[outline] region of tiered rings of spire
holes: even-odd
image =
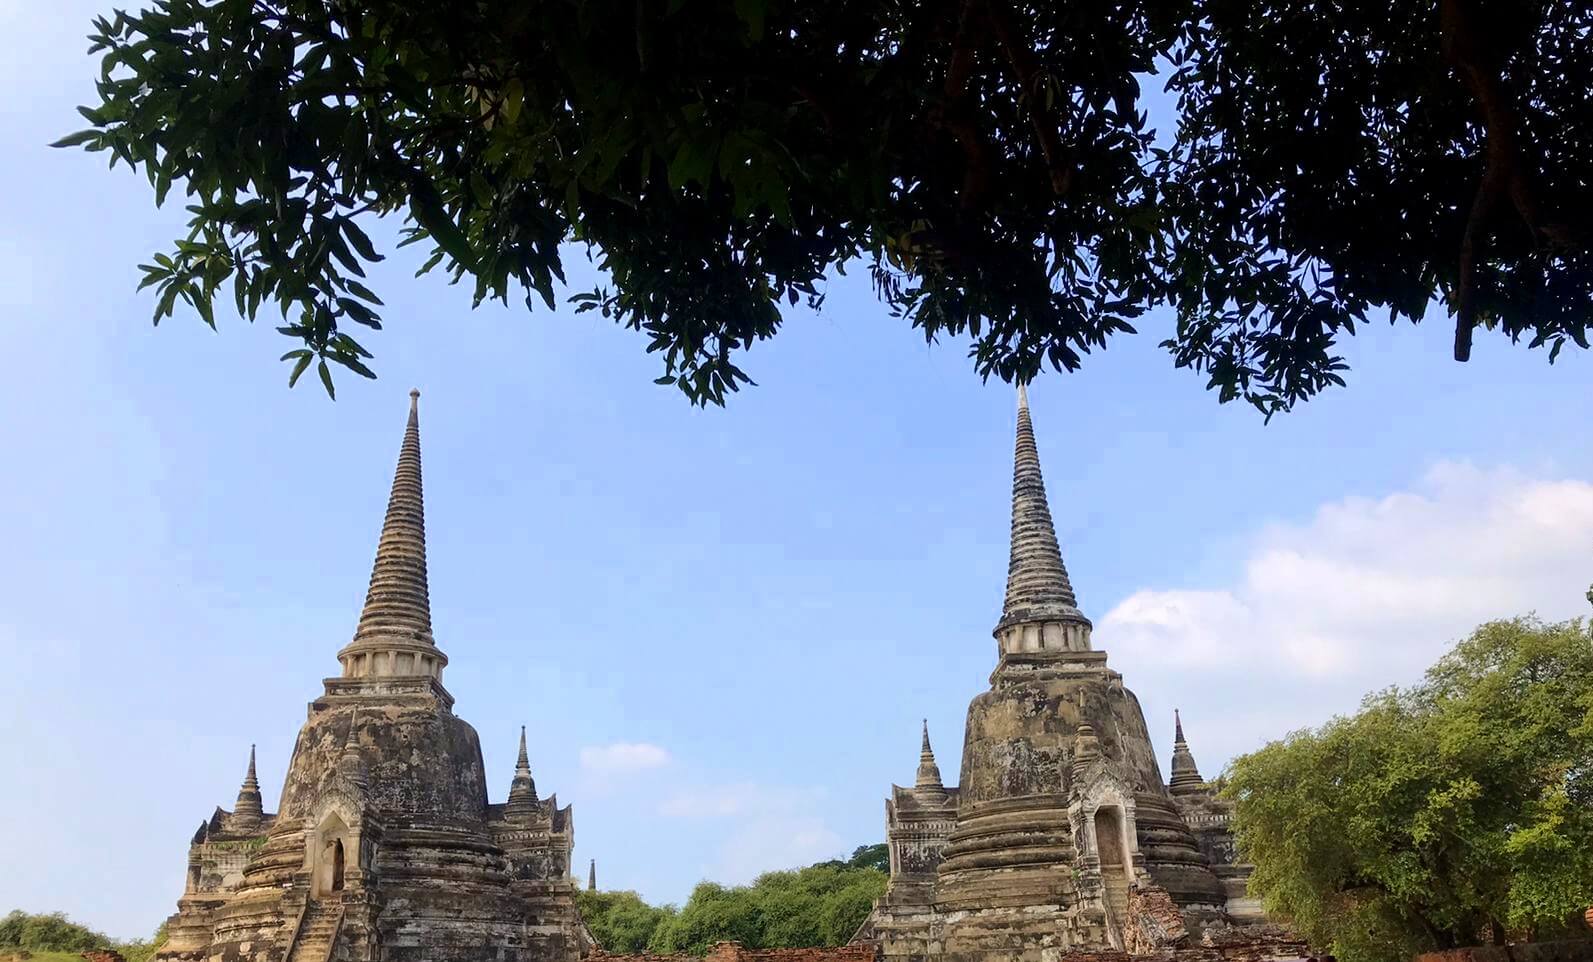
[[[428,676],[439,681],[448,658],[436,645],[432,632],[427,572],[422,478],[418,423],[418,391],[412,389],[409,414],[365,602],[352,642],[338,653],[343,678],[368,678]]]
[[[1014,466],[1009,571],[1002,616],[994,631],[1002,655],[1029,652],[1074,652],[1090,650],[1090,621],[1080,612],[1061,554],[1046,496],[1025,387],[1020,384]]]

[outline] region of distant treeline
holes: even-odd
[[[845,944],[865,919],[874,900],[885,892],[888,858],[885,844],[857,848],[849,859],[827,861],[797,870],[764,873],[749,886],[729,887],[710,882],[698,883],[684,907],[648,905],[633,891],[582,891],[578,899],[582,914],[595,939],[604,950],[617,954],[648,952],[703,954],[712,943],[734,939],[749,948],[822,947]]]
[[[31,914],[15,909],[0,920],[0,954],[10,950],[26,950],[31,953],[54,952],[74,953],[95,949],[115,950],[129,962],[148,962],[165,936],[165,927],[163,923],[150,940],[118,941],[69,919],[63,913]]]

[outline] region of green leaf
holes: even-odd
[[[524,86],[521,80],[517,77],[509,80],[503,91],[503,111],[506,118],[512,123],[516,122],[523,106],[524,96]]]
[[[84,129],[63,137],[49,144],[50,147],[63,148],[77,146],[101,138],[102,131],[95,129]]]
[[[288,382],[290,388],[296,385],[297,381],[307,368],[313,359],[313,353],[307,350],[289,353],[297,355],[298,359],[293,368]],[[290,355],[284,355],[284,361]]]
[[[324,358],[318,364],[318,373],[321,381],[330,399],[335,400],[335,391],[330,371]]]
[[[363,258],[368,261],[377,262],[384,260],[384,256],[377,253],[371,240],[352,218],[345,217],[340,219],[340,225],[349,242],[359,254]]]
[[[359,282],[352,280],[345,280],[344,284],[347,290],[359,297],[371,303],[381,306],[384,302],[369,289]]]

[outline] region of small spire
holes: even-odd
[[[595,858],[590,860],[589,868],[588,891],[597,891],[595,867]]]
[[[1021,382],[1018,386],[1018,407],[1014,465],[1009,572],[1002,617],[996,631],[1013,624],[1041,621],[1074,621],[1088,626],[1089,622],[1078,609],[1075,595],[1062,559],[1047,499],[1028,402],[1026,385]]]
[[[358,732],[359,723],[358,718],[359,709],[356,704],[350,715],[349,727],[343,748],[337,763],[338,771],[351,782],[363,789],[367,783],[367,774],[364,759],[359,749]]]
[[[944,795],[944,785],[930,743],[926,719],[923,723],[920,758],[915,784],[917,790]]]
[[[382,637],[396,637],[433,644],[427,573],[421,461],[418,428],[418,390],[410,390],[411,404],[365,603],[353,641]]]
[[[518,757],[505,809],[505,816],[511,819],[525,819],[535,814],[540,808],[536,787],[530,769],[526,741],[526,728],[521,726]]]
[[[234,816],[241,821],[250,822],[258,822],[263,816],[263,804],[256,773],[255,745],[251,744],[246,774],[239,791],[234,809]]]
[[[1202,791],[1205,783],[1199,772],[1194,758],[1186,742],[1178,710],[1175,708],[1175,740],[1170,769],[1170,776],[1168,787],[1171,793],[1179,795],[1195,793]]]

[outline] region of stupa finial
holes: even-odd
[[[512,819],[526,819],[535,814],[540,808],[537,792],[530,768],[526,740],[526,728],[522,725],[520,735],[518,756],[505,809],[506,816]]]
[[[432,632],[427,571],[422,477],[418,422],[418,390],[410,390],[411,404],[367,594],[354,639],[355,643],[385,636],[435,645]]]
[[[1205,784],[1186,741],[1179,712],[1175,708],[1175,742],[1171,760],[1168,790],[1174,794],[1187,794],[1202,791]]]
[[[1078,609],[1075,594],[1062,559],[1044,485],[1025,383],[1018,383],[1018,408],[1014,463],[1009,570],[1002,617],[996,634],[1015,624],[1067,621],[1090,625]]]
[[[915,789],[944,793],[944,788],[941,775],[931,747],[927,725],[927,719],[923,720],[920,758],[915,783]]]
[[[234,808],[234,816],[241,819],[256,821],[263,817],[263,802],[257,779],[255,745],[251,744],[246,774],[239,790]]]

